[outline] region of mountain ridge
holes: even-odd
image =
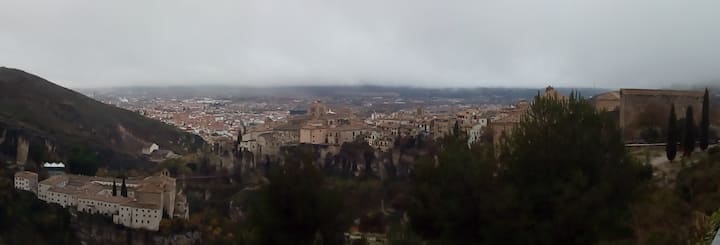
[[[143,161],[140,152],[144,146],[155,143],[164,149],[168,149],[182,154],[192,152],[203,146],[204,142],[199,136],[190,134],[174,127],[153,119],[146,118],[134,112],[99,102],[80,93],[63,87],[37,76],[18,69],[0,67],[0,132],[2,136],[0,142],[0,153],[7,158],[16,157],[22,150],[14,151],[22,142],[19,138],[24,138],[25,142],[29,141],[30,153],[37,152],[37,147],[44,148],[39,150],[48,153],[56,151],[53,158],[61,161],[72,148],[85,147],[94,150],[102,161],[114,162]]]

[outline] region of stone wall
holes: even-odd
[[[667,128],[667,120],[671,106],[675,104],[676,115],[678,119],[684,118],[687,106],[692,106],[696,123],[700,122],[703,96],[703,91],[652,90],[643,90],[629,89],[620,91],[620,126],[623,130],[623,136],[626,141],[638,141],[640,138],[640,132],[643,128],[652,127],[662,129]]]

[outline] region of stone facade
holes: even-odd
[[[39,182],[37,189],[37,197],[45,202],[57,204],[63,207],[71,207],[76,209],[80,212],[111,216],[114,223],[131,228],[152,230],[157,231],[164,212],[170,217],[188,218],[188,209],[186,198],[180,193],[176,192],[176,183],[174,178],[169,177],[167,171],[162,171],[160,174],[143,178],[127,179],[126,184],[128,191],[127,197],[112,195],[113,181],[120,190],[120,182],[112,178],[108,178],[73,175],[58,175]],[[176,208],[181,213],[175,214]],[[180,201],[179,205],[176,200]]]
[[[485,128],[487,128],[487,124],[486,122],[484,123],[479,123],[473,126],[467,130],[468,138],[468,145],[471,145],[475,143],[480,141]]]
[[[695,121],[700,122],[702,103],[704,92],[702,91],[662,90],[634,89],[621,89],[619,92],[620,97],[619,116],[619,124],[623,131],[623,136],[626,141],[634,141],[639,139],[642,128],[649,127],[653,127],[663,129],[666,125],[671,105],[675,104],[675,109],[677,118],[684,118],[687,106],[692,106],[694,111]]]
[[[15,173],[14,178],[14,187],[19,190],[29,191],[37,194],[38,177],[39,176],[35,173],[27,171],[23,171]]]
[[[620,93],[617,91],[612,91],[604,93],[596,95],[592,99],[592,101],[598,111],[615,111],[619,110],[620,106]]]

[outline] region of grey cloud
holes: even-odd
[[[3,2],[0,11],[0,65],[20,68],[72,87],[137,85],[236,84],[242,85],[353,84],[372,84],[437,86],[543,86],[547,84],[571,86],[626,87],[659,87],[682,83],[720,82],[720,32],[719,1],[630,0],[576,1],[563,0],[527,1],[442,1],[418,0],[318,1],[243,0],[237,1],[160,0],[114,1],[79,0],[58,1],[42,0],[31,1],[12,0]]]

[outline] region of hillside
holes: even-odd
[[[69,89],[59,86],[40,77],[15,69],[0,67],[0,151],[5,157],[14,159],[14,154],[21,154],[17,147],[29,143],[29,159],[38,154],[62,160],[72,148],[89,148],[98,153],[99,159],[108,162],[127,161],[138,159],[142,148],[154,142],[164,149],[169,149],[179,153],[191,152],[202,146],[203,142],[200,137],[187,133],[158,121],[140,116],[136,113],[99,102]]]

